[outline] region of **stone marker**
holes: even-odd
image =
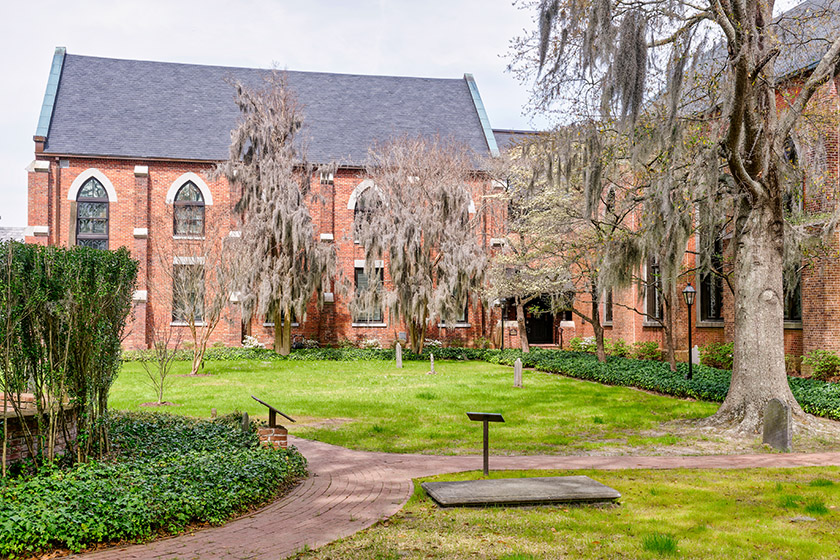
[[[763,430],[763,443],[767,444],[776,449],[784,451],[790,451],[792,442],[791,417],[790,407],[785,404],[778,399],[774,398],[769,401],[765,408]]]
[[[421,485],[426,492],[439,504],[446,507],[458,506],[525,505],[559,503],[585,503],[615,501],[622,496],[619,492],[586,476],[563,476],[508,479],[495,479],[449,482],[428,482]]]
[[[215,419],[217,416],[217,410],[216,408],[212,408],[211,411],[211,419]]]
[[[816,518],[808,516],[800,516],[802,515],[791,518],[789,521],[793,523],[810,522],[816,521]]]
[[[246,433],[250,431],[250,421],[249,416],[247,412],[244,412],[242,418],[242,428],[243,432],[247,432]]]
[[[517,358],[514,364],[514,387],[518,388],[522,388],[522,363],[520,358]]]
[[[433,354],[430,353],[430,364],[431,368],[429,372],[427,372],[428,375],[432,375],[436,374],[436,372],[434,366],[434,358]]]
[[[397,368],[401,368],[403,367],[402,360],[402,348],[399,342],[398,341],[395,348],[396,360],[396,366]]]

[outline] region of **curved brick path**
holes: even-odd
[[[359,452],[318,442],[290,437],[290,441],[308,458],[311,476],[283,498],[256,512],[219,527],[144,544],[119,547],[83,555],[86,560],[118,560],[141,559],[194,560],[235,559],[274,560],[284,558],[307,546],[313,548],[350,535],[398,512],[413,493],[412,479],[437,474],[481,469],[481,458],[474,456],[430,456]],[[840,465],[840,453],[776,454],[716,456],[648,457],[589,457],[545,456],[491,457],[490,469],[542,469],[719,468],[822,466]]]

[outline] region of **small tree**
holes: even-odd
[[[371,150],[367,171],[374,185],[375,202],[370,203],[371,211],[357,213],[356,229],[359,240],[365,251],[365,270],[369,287],[354,300],[354,308],[364,310],[384,304],[392,316],[401,318],[407,325],[410,349],[418,354],[422,351],[427,325],[436,317],[446,324],[453,324],[466,307],[469,293],[482,285],[486,260],[474,230],[477,213],[471,216],[471,183],[483,179],[471,172],[473,165],[470,156],[464,148],[440,139],[402,137]],[[391,283],[390,287],[383,286],[375,261],[383,258]]]
[[[298,134],[303,124],[303,118],[298,104],[282,73],[273,72],[266,77],[264,88],[255,89],[239,83],[235,85],[241,116],[239,125],[233,130],[229,159],[217,168],[242,193],[236,207],[242,226],[241,253],[250,258],[240,292],[243,314],[247,318],[255,311],[261,315],[274,318],[274,350],[287,356],[291,349],[291,325],[294,319],[304,320],[307,306],[316,293],[319,306],[323,303],[324,284],[334,275],[336,258],[333,246],[317,242],[307,202],[313,197],[310,187],[313,169],[306,164]]]
[[[158,405],[164,405],[163,394],[169,383],[169,376],[180,346],[181,336],[169,325],[152,325],[152,357],[142,359],[141,364],[149,379],[155,392]]]
[[[151,279],[150,284],[154,290],[164,293],[171,288],[172,304],[172,322],[185,324],[188,328],[192,345],[193,357],[190,375],[197,375],[203,364],[204,356],[212,335],[229,305],[232,293],[241,285],[249,262],[240,239],[228,236],[222,222],[227,222],[228,216],[214,206],[204,207],[203,234],[179,237],[156,244],[153,248],[159,269],[166,285]],[[153,327],[153,344],[157,345],[161,340],[155,338],[161,335],[168,341],[174,336],[162,326],[170,320],[166,317]],[[158,232],[172,228],[171,216],[157,223]]]

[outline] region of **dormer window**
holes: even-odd
[[[80,188],[77,198],[76,245],[86,246],[104,250],[108,250],[109,218],[109,199],[106,190],[100,181],[94,177],[90,177]]]
[[[174,201],[174,235],[179,236],[203,236],[205,232],[205,205],[204,198],[200,190],[192,181],[187,181],[177,192]]]

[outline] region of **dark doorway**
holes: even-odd
[[[550,302],[547,297],[544,297],[533,301],[525,306],[525,316],[526,330],[529,344],[554,344],[554,316],[551,310]]]

